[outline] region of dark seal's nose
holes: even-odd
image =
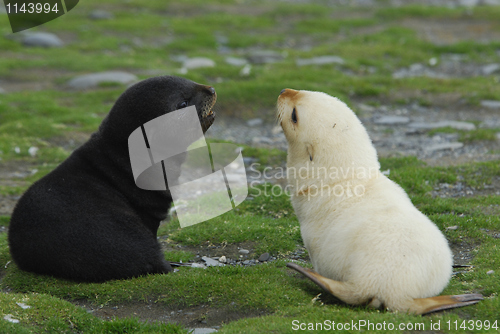
[[[286,87],[285,89],[281,90],[280,95],[284,93],[286,91]]]
[[[208,87],[208,89],[211,93],[213,95],[216,93],[214,88],[212,87]]]

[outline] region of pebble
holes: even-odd
[[[114,17],[113,14],[107,11],[98,9],[97,10],[93,10],[89,15],[89,18],[93,20],[106,20],[111,19]]]
[[[300,58],[296,59],[296,62],[297,66],[318,65],[336,64],[340,64],[341,65],[345,63],[344,59],[338,56],[335,56],[332,55],[328,56],[320,56],[311,58],[303,59]]]
[[[458,4],[461,6],[469,7],[473,7],[477,6],[480,2],[480,0],[458,0]]]
[[[14,323],[18,323],[21,322],[17,319],[14,319],[13,316],[14,315],[8,314],[6,315],[5,315],[3,319],[9,322]]]
[[[499,71],[500,69],[500,64],[496,63],[491,64],[485,65],[481,67],[481,71],[483,75],[487,76]]]
[[[256,50],[251,52],[250,52],[247,57],[250,62],[254,64],[260,64],[275,63],[282,60],[287,57],[287,53],[285,52],[280,52],[272,50]]]
[[[458,228],[458,226],[456,225],[454,226],[450,226],[445,229],[447,230],[457,230]]]
[[[476,126],[472,123],[457,121],[440,121],[438,122],[429,123],[421,122],[414,122],[410,124],[409,125],[410,128],[419,129],[426,129],[424,130],[446,127],[448,127],[459,130],[466,130],[468,131],[476,129]]]
[[[463,143],[457,142],[452,142],[448,143],[444,143],[429,145],[424,147],[424,150],[431,152],[443,150],[452,150],[461,148],[465,145]]]
[[[273,145],[273,141],[269,138],[265,137],[261,136],[263,137],[253,137],[252,139],[252,143],[255,144],[260,144]]]
[[[209,257],[205,256],[203,256],[202,259],[206,264],[208,266],[223,266],[225,265],[221,263],[217,260],[215,260]]]
[[[481,106],[492,109],[500,109],[500,101],[492,100],[484,100],[480,102]]]
[[[260,256],[258,259],[258,261],[263,262],[268,261],[270,257],[270,254],[266,252],[267,253],[264,253],[261,255]]]
[[[193,334],[208,334],[217,332],[217,330],[213,328],[195,328],[188,333]]]
[[[361,112],[368,113],[373,112],[377,109],[374,107],[366,104],[360,103],[357,105],[357,109]]]
[[[43,32],[37,32],[33,33],[25,33],[22,42],[23,45],[31,47],[44,47],[48,48],[53,47],[62,47],[64,44],[60,38],[56,35],[51,33]]]
[[[98,87],[97,86],[102,83],[111,83],[126,84],[139,80],[135,75],[126,72],[118,71],[108,71],[106,72],[94,73],[83,75],[78,76],[70,80],[67,84],[68,87],[75,89],[85,89]]]
[[[277,125],[273,127],[271,131],[272,134],[275,135],[283,133],[283,128],[279,125]]]
[[[239,253],[245,255],[250,253],[250,251],[245,249],[241,249],[240,248]]]
[[[226,263],[227,261],[226,257],[225,256],[221,256],[218,261],[221,263]]]
[[[39,149],[36,147],[33,146],[28,149],[28,154],[29,152],[30,156],[35,157]]]
[[[23,309],[28,309],[32,307],[26,304],[21,302],[20,302],[15,303]]]
[[[251,72],[252,66],[249,64],[247,64],[240,70],[239,75],[242,76],[249,76]]]
[[[410,122],[410,118],[409,117],[401,116],[383,116],[374,120],[375,125],[376,124],[385,125],[390,125],[405,124]]]
[[[486,273],[489,275],[493,274],[494,272],[494,270],[490,270]]]
[[[211,59],[203,57],[193,57],[195,58],[190,58],[186,59],[183,63],[183,68],[189,70],[201,68],[207,68],[214,67],[216,66],[216,62]]]
[[[251,119],[247,121],[247,125],[251,127],[258,126],[263,124],[263,120],[260,118],[254,118],[256,119]]]
[[[226,63],[230,65],[240,67],[240,66],[244,66],[248,64],[248,61],[244,58],[230,57],[226,57],[225,60]]]

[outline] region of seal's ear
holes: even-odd
[[[306,144],[306,149],[309,155],[310,159],[310,161],[313,161],[314,153],[314,149],[312,145],[313,144],[307,143]]]

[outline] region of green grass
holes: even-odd
[[[217,67],[188,71],[186,78],[217,87],[219,112],[227,116],[273,120],[276,99],[282,88],[291,88],[324,91],[347,102],[360,101],[371,105],[409,103],[393,92],[407,92],[422,105],[432,108],[436,95],[458,94],[467,106],[476,107],[482,99],[499,100],[497,76],[442,79],[424,77],[393,79],[391,74],[397,69],[452,53],[463,55],[467,61],[485,64],[498,61],[499,42],[464,41],[447,45],[435,45],[424,39],[414,30],[400,25],[407,20],[443,21],[456,23],[463,19],[487,24],[494,30],[500,29],[500,7],[480,6],[473,9],[432,7],[420,5],[369,8],[350,6],[327,6],[321,1],[304,4],[258,1],[249,3],[230,0],[146,1],[86,0],[68,14],[33,30],[57,33],[67,42],[63,49],[26,48],[14,39],[0,37],[0,87],[5,82],[30,86],[0,95],[0,167],[11,165],[37,170],[34,174],[7,184],[0,184],[0,196],[20,195],[28,186],[53,169],[68,156],[74,147],[96,129],[125,87],[107,83],[86,91],[73,91],[66,88],[65,83],[76,75],[107,70],[124,70],[146,79],[151,70],[166,74],[176,74],[181,65],[171,57],[180,55],[209,57],[217,63]],[[251,259],[267,251],[280,260],[253,267],[180,268],[179,272],[97,284],[83,284],[22,272],[11,260],[6,233],[0,234],[0,275],[3,292],[0,296],[0,333],[184,333],[182,326],[140,322],[136,317],[103,321],[71,302],[83,300],[95,306],[153,304],[168,310],[205,306],[223,312],[234,309],[244,314],[264,314],[257,318],[245,318],[222,325],[220,333],[294,333],[292,320],[313,324],[329,319],[338,323],[365,320],[373,322],[423,323],[429,332],[431,323],[441,322],[441,332],[450,332],[443,327],[446,321],[481,320],[498,320],[500,250],[492,232],[500,233],[500,196],[478,195],[460,198],[433,198],[429,193],[441,183],[455,184],[459,182],[481,193],[500,176],[499,160],[451,167],[431,167],[413,157],[381,159],[382,170],[391,169],[390,177],[405,189],[416,206],[433,220],[453,246],[465,243],[473,248],[472,269],[453,277],[443,294],[482,293],[488,298],[474,306],[425,317],[349,307],[338,302],[285,266],[287,255],[303,246],[298,223],[288,196],[273,185],[252,186],[249,198],[234,210],[207,222],[181,229],[176,219],[163,223],[158,235],[170,247],[164,258],[185,262],[196,258],[192,250],[198,247],[248,244],[252,246]],[[243,57],[252,49],[269,49],[285,53],[285,60],[273,64],[253,64],[250,76],[240,77],[240,68],[226,64],[216,34],[225,35],[231,56]],[[243,145],[243,156],[257,159],[252,173],[262,173],[266,167],[279,168],[286,160],[286,152]],[[467,132],[450,129],[431,129],[429,135],[441,132],[458,133],[460,142],[494,142],[498,129],[479,129]],[[345,60],[344,65],[296,66],[295,59],[335,54]],[[86,15],[97,8],[113,11],[114,19],[91,22]],[[7,15],[0,15],[0,36],[10,35]],[[2,319],[7,313],[21,322],[15,325]],[[1,215],[0,226],[8,226],[11,216]],[[40,149],[34,157],[27,152],[31,146]],[[45,84],[40,90],[33,89],[38,81]],[[32,306],[24,311],[17,302]],[[63,145],[73,139],[74,145]],[[456,225],[458,230],[445,230]]]
[[[455,167],[428,167],[414,157],[382,159],[382,167],[391,169],[390,177],[401,185],[410,195],[417,207],[430,217],[445,234],[452,244],[464,242],[475,245],[472,270],[454,277],[443,294],[456,294],[481,291],[487,298],[478,305],[447,313],[424,318],[376,311],[363,308],[351,308],[336,302],[330,297],[322,294],[317,302],[310,302],[321,290],[285,268],[285,261],[278,261],[254,267],[224,267],[204,269],[181,268],[179,272],[167,275],[155,275],[100,284],[83,284],[22,272],[11,262],[3,272],[2,287],[16,293],[11,298],[34,300],[48,303],[46,309],[63,308],[68,313],[50,321],[45,316],[16,308],[10,299],[0,302],[0,306],[21,320],[27,329],[41,327],[65,330],[70,322],[86,328],[108,326],[108,323],[97,320],[64,300],[87,300],[97,305],[112,305],[131,302],[152,302],[169,307],[194,307],[202,305],[223,309],[229,305],[238,310],[259,310],[269,313],[257,323],[251,319],[242,319],[222,328],[229,333],[240,331],[250,325],[249,332],[257,332],[265,328],[275,328],[280,332],[289,332],[292,318],[307,322],[323,321],[328,318],[339,322],[348,322],[352,319],[367,319],[371,321],[419,322],[429,325],[431,321],[455,321],[470,317],[494,320],[496,315],[490,309],[499,309],[496,293],[500,287],[499,280],[485,272],[500,266],[500,251],[494,238],[484,230],[499,231],[500,219],[498,214],[499,196],[478,196],[470,198],[432,198],[429,193],[433,186],[441,182],[454,183],[460,175],[472,186],[479,187],[490,182],[491,178],[500,176],[497,162],[479,163]],[[271,195],[271,186],[267,185],[252,189],[251,196],[235,210],[207,222],[180,229],[176,219],[161,226],[159,235],[168,235],[168,243],[194,247],[198,245],[224,245],[251,242],[257,255],[266,251],[280,258],[302,244],[298,223],[286,194]],[[193,254],[181,249],[166,253],[167,258],[177,261],[193,259]],[[0,258],[5,264],[10,258],[4,233],[0,241]],[[116,326],[143,326],[138,321],[129,319],[117,321]],[[486,207],[497,208],[497,213],[483,213]],[[459,225],[458,230],[446,230],[447,226]],[[144,326],[143,332],[150,330]]]

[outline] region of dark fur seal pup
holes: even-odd
[[[95,282],[133,277],[151,273],[167,273],[172,270],[170,263],[164,260],[156,235],[160,221],[166,218],[172,199],[169,191],[149,191],[138,188],[134,182],[128,150],[128,136],[137,128],[146,122],[169,112],[192,105],[196,106],[204,133],[213,122],[215,116],[212,110],[216,100],[216,94],[214,88],[176,77],[164,76],[144,80],[127,89],[119,98],[98,129],[85,144],[73,152],[70,157],[50,173],[32,185],[18,202],[12,216],[9,231],[10,251],[14,260],[20,268],[27,271],[80,281]]]

